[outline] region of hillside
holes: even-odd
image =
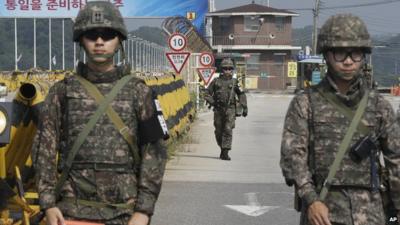
[[[379,83],[380,86],[390,86],[399,82],[398,78],[400,77],[400,34],[392,36],[384,35],[376,36],[372,37],[373,45],[373,53],[371,59],[374,71],[375,80]],[[293,45],[305,47],[306,46],[312,46],[312,26],[308,26],[303,28],[297,29],[293,29],[292,35]]]

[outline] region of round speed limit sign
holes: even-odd
[[[186,46],[187,41],[185,36],[181,34],[177,33],[175,33],[171,35],[168,41],[169,47],[174,51],[179,51],[183,50]]]
[[[201,65],[206,67],[209,66],[213,65],[214,61],[214,58],[212,53],[207,52],[203,52],[200,56],[200,63]]]

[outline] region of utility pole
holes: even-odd
[[[313,50],[313,55],[316,55],[317,42],[318,32],[318,19],[320,7],[320,0],[316,0],[315,3],[315,8],[313,10]]]
[[[52,28],[52,21],[50,17],[48,20],[49,21],[48,23],[49,37],[48,35],[49,41],[48,39],[49,43],[48,42],[49,46],[49,71],[53,70],[52,69],[52,50],[51,52],[52,44],[52,39],[51,41],[52,37],[52,31],[51,26]]]
[[[215,0],[209,0],[209,12],[212,12],[216,11],[215,4]]]
[[[15,17],[14,20],[14,45],[15,61],[15,71],[19,70],[18,69],[18,46],[17,41],[18,43],[17,28],[17,17]]]

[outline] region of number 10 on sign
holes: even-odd
[[[203,52],[200,56],[200,63],[202,66],[209,67],[207,66],[212,66],[214,62],[214,58],[212,53],[207,52]]]
[[[184,35],[177,33],[175,33],[171,35],[168,41],[169,47],[174,51],[182,51],[186,46],[187,40],[186,42],[186,37]]]

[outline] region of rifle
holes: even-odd
[[[234,80],[235,81],[233,77],[232,80],[232,86],[229,97],[227,105],[229,108],[229,106],[231,102],[234,90],[234,82],[235,84]]]
[[[242,116],[243,112],[243,107],[241,103],[239,102],[241,101],[234,98],[235,104],[235,113],[236,117],[238,117]],[[232,79],[233,83],[230,94],[228,104],[228,108],[230,104],[232,99],[232,96],[234,96],[235,81],[233,77]]]
[[[385,215],[385,220],[387,224],[385,225],[398,225],[400,224],[399,219],[397,216],[397,210],[395,207],[390,195],[389,174],[389,172],[385,166],[385,164],[383,158],[384,157],[381,153],[380,156],[381,158],[382,156],[382,160],[379,160],[380,165],[380,169],[379,171],[381,179],[382,184],[380,190],[381,198],[382,196],[383,207]]]

